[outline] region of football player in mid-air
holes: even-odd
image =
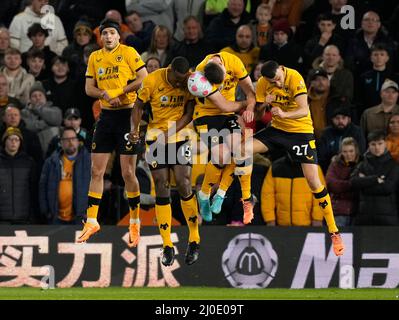
[[[120,155],[121,170],[124,181],[130,209],[129,246],[137,246],[140,238],[139,202],[140,198],[139,185],[135,173],[137,155],[138,149],[128,141],[128,135],[130,131],[130,116],[136,97],[136,91],[140,86],[147,73],[144,63],[134,48],[120,44],[121,33],[119,23],[106,18],[100,25],[101,40],[104,45],[102,49],[93,52],[89,57],[86,75],[86,94],[100,100],[102,110],[94,132],[91,157],[92,161],[91,176],[88,198],[87,220],[81,233],[77,240],[78,243],[84,242],[101,229],[97,221],[97,215],[103,191],[103,178],[111,152],[117,149]]]
[[[146,137],[147,152],[146,157],[155,183],[156,203],[155,207],[158,226],[163,242],[163,248],[162,265],[169,266],[173,264],[175,257],[175,250],[171,238],[171,226],[172,214],[170,200],[170,189],[169,182],[170,168],[175,174],[177,187],[181,200],[181,205],[189,230],[189,239],[185,257],[185,263],[190,265],[198,260],[200,239],[198,227],[198,206],[196,197],[191,188],[191,147],[187,137],[182,129],[192,120],[194,105],[194,98],[187,89],[187,79],[189,75],[189,63],[185,57],[176,57],[167,68],[158,69],[147,76],[138,92],[138,98],[135,104],[131,119],[131,127],[130,138],[133,143],[137,143],[139,139],[139,125],[142,115],[144,106],[148,101],[150,105],[150,117]]]
[[[302,77],[297,71],[278,64],[274,61],[268,61],[263,64],[261,71],[262,76],[258,81],[256,89],[256,99],[258,107],[271,107],[272,119],[271,125],[255,134],[252,141],[254,153],[274,152],[279,149],[285,149],[295,161],[301,163],[303,173],[315,198],[323,212],[333,244],[334,253],[339,256],[344,254],[344,245],[335,222],[331,201],[328,191],[322,184],[318,175],[317,156],[313,126],[308,103],[306,86]]]

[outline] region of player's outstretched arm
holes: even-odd
[[[129,136],[129,140],[133,143],[137,143],[139,141],[140,137],[139,133],[140,127],[140,123],[142,116],[143,112],[144,104],[141,100],[137,99],[134,105],[131,115],[131,128]]]
[[[243,114],[243,120],[247,123],[249,123],[253,121],[254,117],[255,107],[256,103],[255,92],[252,82],[249,76],[247,76],[247,77],[241,80],[240,80],[239,84],[241,88],[244,92],[246,96],[247,104],[246,110]]]
[[[147,69],[145,68],[141,68],[141,69],[137,71],[135,80],[134,81],[123,88],[123,93],[126,93],[138,90],[140,88],[141,84],[144,79],[148,74]]]
[[[211,102],[223,112],[236,112],[247,106],[247,101],[230,101],[225,99],[222,94],[218,91],[217,91],[207,97]]]

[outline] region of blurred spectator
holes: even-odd
[[[16,128],[9,127],[2,136],[2,149],[0,149],[0,224],[22,224],[35,223],[39,222],[38,215],[37,192],[37,178],[35,164],[33,159],[21,150],[21,145],[23,142],[22,133]]]
[[[10,37],[8,29],[4,27],[0,27],[0,67],[3,67],[4,65],[4,56],[5,52],[9,47],[10,49]]]
[[[322,55],[324,50],[326,46],[330,45],[334,45],[339,48],[339,51],[343,53],[345,52],[345,40],[339,35],[335,33],[336,24],[331,14],[322,14],[318,16],[317,24],[318,30],[317,34],[307,41],[304,48],[304,52],[306,64],[310,66],[316,58]]]
[[[166,67],[172,59],[172,55],[171,50],[172,44],[171,42],[172,40],[170,31],[164,26],[158,24],[153,31],[149,48],[145,52],[140,55],[144,61],[150,56],[154,56],[158,57],[161,62],[161,67]]]
[[[109,5],[108,1],[88,0],[83,1],[79,0],[57,0],[58,3],[56,12],[62,20],[68,39],[72,40],[73,36],[73,30],[76,24],[76,22],[84,18],[87,19],[91,26],[95,26],[99,25],[105,14]],[[115,6],[115,3],[112,4]]]
[[[43,29],[40,23],[34,23],[29,27],[28,32],[28,38],[32,41],[32,45],[26,53],[25,51],[22,55],[23,61],[23,67],[27,69],[27,52],[32,49],[37,49],[43,52],[45,59],[45,64],[48,70],[50,69],[52,60],[57,54],[51,50],[49,46],[45,44],[46,39],[49,35],[49,31],[47,29]]]
[[[261,209],[264,220],[268,226],[322,226],[323,217],[323,213],[317,201],[313,196],[312,192],[302,172],[300,164],[292,161],[289,155],[274,161],[269,169],[262,185],[261,200]],[[319,175],[324,186],[325,184],[324,177],[319,166]]]
[[[45,57],[43,51],[42,51],[38,49],[34,48],[26,52],[26,61],[27,69],[28,73],[34,76],[36,82],[37,81],[41,81],[46,80],[49,76],[49,70],[50,68],[46,66],[45,61]]]
[[[247,24],[251,21],[250,16],[244,9],[244,0],[229,0],[226,8],[211,21],[205,33],[206,35],[206,40],[212,43],[212,47],[214,52],[216,52],[225,47],[233,44],[234,42],[237,29],[242,25]]]
[[[353,72],[354,76],[359,76],[368,70],[372,67],[370,59],[370,49],[374,43],[384,43],[389,53],[389,55],[392,59],[390,63],[394,64],[393,60],[394,56],[395,46],[385,30],[382,26],[379,15],[373,11],[369,11],[363,15],[360,29],[356,31],[356,33],[354,37],[348,44],[345,60],[348,66]]]
[[[185,0],[173,0],[173,8],[176,20],[175,23],[175,31],[173,35],[174,39],[181,42],[184,38],[184,21],[188,16],[192,16],[196,17],[201,24],[203,21],[203,17],[205,6],[206,0],[193,0],[189,1]]]
[[[353,137],[358,144],[361,155],[366,151],[366,144],[365,137],[360,127],[351,122],[351,115],[349,107],[342,107],[334,110],[332,114],[332,125],[328,127],[323,131],[320,139],[317,145],[318,149],[319,163],[325,173],[333,156],[338,154],[340,145],[342,140],[347,137]]]
[[[87,67],[88,60],[91,53],[99,49],[98,45],[95,43],[90,43],[84,47],[83,54],[83,60],[81,64],[77,66],[74,77],[76,80],[76,89],[74,94],[76,103],[73,107],[79,108],[81,114],[82,122],[82,126],[90,131],[93,127],[94,119],[91,107],[95,99],[85,94],[85,85],[86,79],[85,75]]]
[[[247,25],[243,25],[238,28],[236,34],[236,39],[234,44],[230,46],[224,48],[220,51],[228,52],[238,57],[243,63],[248,73],[251,73],[253,69],[259,61],[259,53],[260,49],[254,46],[253,43],[251,28]]]
[[[23,107],[22,106],[19,100],[13,97],[9,96],[8,91],[8,84],[6,76],[4,74],[0,73],[0,120],[3,116],[6,108],[9,104],[14,104],[12,105],[16,106],[21,109]]]
[[[148,73],[152,73],[152,72],[161,68],[160,64],[161,64],[160,60],[156,57],[151,56],[144,62],[146,62],[146,66],[147,70]]]
[[[357,109],[360,115],[366,109],[381,103],[380,91],[382,85],[387,78],[397,82],[398,78],[387,65],[390,58],[388,50],[384,44],[376,43],[370,48],[371,56],[371,61],[373,65],[371,70],[369,70],[362,74],[358,80],[357,90],[355,91],[356,95]]]
[[[149,47],[153,30],[154,30],[155,26],[154,22],[150,20],[142,22],[140,15],[137,11],[129,11],[125,17],[125,21],[130,30],[133,34],[128,35],[125,40],[125,44],[134,48],[141,54]]]
[[[332,100],[348,103],[352,101],[354,92],[354,87],[353,76],[350,70],[344,68],[344,62],[341,56],[338,48],[334,45],[327,45],[323,51],[323,55],[315,60],[312,66],[314,70],[319,68],[324,69],[327,73],[329,77],[330,81],[330,93],[329,97],[331,101]]]
[[[341,21],[345,21],[345,17],[347,13],[345,11],[341,13],[341,8],[348,4],[348,0],[329,0],[329,3],[331,7],[331,9],[327,12],[324,14],[331,14],[333,18],[336,25],[336,30],[335,28],[336,33],[342,36],[345,40],[347,42],[351,39],[354,33],[354,29],[348,28],[344,29],[342,26]]]
[[[73,128],[77,134],[79,141],[81,146],[84,146],[89,153],[91,150],[92,138],[90,134],[86,129],[81,127],[81,123],[82,121],[81,117],[80,112],[77,108],[70,108],[65,111],[63,122],[65,128]],[[46,158],[50,157],[54,151],[61,151],[62,147],[61,135],[57,135],[50,141],[46,156]]]
[[[22,104],[26,104],[29,98],[29,91],[34,82],[34,77],[30,74],[21,66],[22,60],[21,53],[16,49],[10,48],[6,50],[4,58],[5,63],[4,67],[0,68],[0,72],[6,76],[9,88],[8,94],[13,97],[19,100]]]
[[[133,10],[139,12],[143,22],[150,20],[157,25],[164,25],[172,35],[174,31],[174,21],[175,19],[173,9],[173,1],[169,0],[127,0],[126,9],[128,12]]]
[[[58,128],[61,124],[62,120],[62,112],[60,108],[54,106],[52,101],[47,101],[44,88],[40,82],[36,82],[32,87],[30,91],[30,101],[21,112],[22,118],[26,124],[26,128],[38,134],[44,156],[46,154],[49,143],[54,136],[58,134]]]
[[[287,22],[291,29],[294,34],[301,20],[302,11],[303,7],[303,0],[269,0],[267,1],[262,1],[272,7],[272,23],[273,25],[282,21]]]
[[[383,130],[385,133],[388,127],[388,122],[393,113],[399,113],[399,105],[397,104],[399,87],[397,83],[391,80],[386,79],[381,88],[380,97],[381,95],[381,104],[370,108],[366,109],[363,113],[360,120],[360,124],[366,137],[371,132],[377,130]]]
[[[21,109],[11,104],[6,107],[4,114],[2,118],[4,124],[4,128],[0,131],[0,135],[3,135],[7,128],[11,127],[18,128],[22,135],[24,143],[22,145],[21,150],[24,151],[31,157],[35,160],[38,175],[40,173],[43,162],[43,157],[41,145],[38,137],[36,133],[32,131],[27,129],[25,124],[21,117]]]
[[[28,37],[28,30],[31,25],[35,23],[46,23],[48,20],[49,25],[45,25],[49,32],[49,35],[46,40],[46,44],[50,46],[50,49],[57,54],[61,54],[62,50],[68,45],[68,41],[66,37],[63,25],[59,17],[54,14],[46,18],[46,14],[49,15],[43,7],[48,4],[48,0],[31,0],[31,4],[25,8],[25,10],[14,17],[9,28],[11,39],[11,47],[18,49],[22,53],[26,52],[32,46],[32,42]]]
[[[303,63],[302,50],[294,41],[292,35],[292,31],[287,22],[282,21],[273,25],[273,41],[268,43],[260,49],[259,59],[264,61],[271,60],[275,60],[281,65],[301,71],[300,69]]]
[[[272,17],[271,14],[271,8],[265,4],[262,3],[257,7],[256,12],[256,20],[252,20],[249,25],[250,25],[252,32],[252,37],[254,46],[261,47],[265,45],[269,42],[272,37],[271,31],[272,27],[270,22]]]
[[[364,225],[379,226],[398,225],[398,220],[397,195],[399,176],[399,169],[398,165],[392,158],[386,147],[385,136],[382,131],[374,131],[369,133],[368,138],[368,151],[365,155],[364,160],[359,163],[352,175],[351,181],[353,189],[359,191],[359,208],[354,220],[354,225]]]
[[[390,119],[388,125],[387,135],[385,140],[386,142],[387,149],[390,153],[393,159],[398,163],[399,163],[399,114],[393,114]]]
[[[93,34],[92,30],[88,22],[84,21],[78,21],[75,26],[73,32],[73,41],[62,51],[62,56],[66,58],[71,65],[71,69],[74,71],[79,65],[83,63],[84,57],[84,47],[90,43],[94,43],[96,40]]]
[[[121,43],[125,43],[125,41],[126,37],[132,33],[128,26],[127,25],[123,23],[122,16],[120,12],[116,10],[109,10],[105,15],[104,19],[108,19],[116,21],[120,26],[120,32],[121,30],[120,37],[120,41]],[[93,34],[94,34],[97,41],[97,43],[100,47],[104,47],[103,46],[100,34],[99,26],[98,26],[93,30]]]
[[[328,113],[327,109],[328,103],[328,98],[330,91],[330,83],[327,72],[322,69],[317,69],[312,72],[309,78],[310,84],[308,92],[308,96],[309,106],[313,123],[314,130],[314,134],[317,140],[320,139],[321,134],[327,125]]]
[[[185,19],[183,23],[184,39],[181,41],[175,42],[172,48],[172,56],[183,56],[189,61],[190,67],[195,68],[203,59],[206,55],[212,52],[211,45],[203,37],[201,26],[197,18],[193,16],[190,16]]]
[[[350,179],[351,174],[358,163],[360,159],[360,153],[358,145],[355,139],[351,137],[346,137],[341,141],[339,153],[333,157],[327,171],[326,178],[327,187],[330,194],[336,225],[340,227],[349,226],[351,223],[351,219],[355,213],[356,207],[355,198]]]
[[[70,77],[70,72],[69,63],[67,59],[60,56],[53,59],[51,67],[52,76],[46,80],[42,83],[45,89],[47,98],[54,103],[57,107],[61,108],[63,112],[67,109],[71,107],[75,106],[76,85],[76,81]]]
[[[87,206],[87,194],[89,189],[91,160],[90,155],[87,150],[79,145],[79,140],[75,131],[72,127],[65,127],[61,136],[61,144],[62,150],[53,153],[51,157],[47,159],[44,164],[40,179],[39,188],[39,200],[41,213],[47,220],[51,224],[80,224],[85,217]]]

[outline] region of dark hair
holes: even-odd
[[[36,34],[40,33],[44,34],[46,38],[50,35],[49,34],[48,30],[43,28],[40,23],[33,23],[28,29],[27,35],[30,39],[33,36],[38,35]]]
[[[279,64],[276,61],[270,60],[266,62],[262,65],[261,72],[262,76],[263,76],[269,79],[273,79],[276,75],[277,69],[279,68]]]
[[[178,56],[173,59],[171,63],[171,67],[172,71],[177,72],[182,74],[186,74],[189,71],[190,67],[189,63],[187,59],[181,56]]]
[[[141,17],[140,13],[138,11],[134,10],[131,10],[127,11],[127,12],[125,16],[125,18],[130,16],[134,14],[135,14],[140,17]]]
[[[55,56],[51,61],[51,66],[53,65],[57,62],[59,62],[63,64],[67,64],[69,67],[69,62],[67,58],[63,56]]]
[[[106,19],[102,20],[100,26],[99,25],[100,36],[105,28],[112,28],[116,29],[119,34],[121,34],[120,26],[118,22],[114,20],[110,19]]]
[[[375,141],[385,140],[386,135],[384,131],[382,130],[376,130],[372,131],[368,134],[367,139],[368,143]]]
[[[73,127],[69,126],[65,127],[64,127],[61,129],[60,136],[61,139],[66,131],[73,131],[75,134],[77,138],[78,136],[78,135]]]
[[[43,51],[39,49],[35,48],[31,48],[27,53],[27,57],[26,55],[27,60],[33,58],[39,58],[43,60],[45,60],[45,55]]]
[[[317,23],[318,23],[322,21],[331,21],[335,24],[337,23],[335,22],[332,14],[330,13],[322,13],[324,14],[320,14],[317,18]]]
[[[207,63],[204,69],[204,74],[205,76],[211,84],[220,84],[223,82],[224,78],[224,73],[221,67],[217,64],[213,62],[208,62],[210,63]]]
[[[370,49],[370,54],[374,52],[375,51],[383,51],[387,52],[387,53],[389,57],[389,52],[387,46],[383,43],[376,43],[372,45]]]

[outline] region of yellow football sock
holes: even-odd
[[[126,192],[127,194],[129,206],[129,209],[130,219],[137,220],[135,221],[139,220],[140,206],[140,191],[135,191],[137,192]]]
[[[157,221],[159,229],[163,242],[163,247],[168,246],[173,248],[173,244],[171,240],[171,226],[172,214],[170,202],[169,198],[164,198],[156,197],[156,203],[155,208]]]
[[[87,217],[89,219],[97,219],[98,212],[100,203],[101,202],[102,194],[89,191],[88,196],[88,200]]]
[[[185,198],[181,198],[181,205],[189,230],[189,242],[193,242],[194,241],[198,244],[199,244],[200,240],[198,224],[198,205],[197,200],[194,193],[192,193],[189,197]]]
[[[330,233],[338,232],[338,229],[335,223],[331,201],[329,194],[327,190],[324,186],[320,186],[317,190],[312,191],[315,198],[319,203],[319,205],[322,209],[325,221],[326,221],[329,232]]]
[[[242,199],[245,200],[249,200],[251,197],[251,175],[240,175],[242,176],[238,176],[240,182],[242,194]]]
[[[236,166],[235,163],[231,163],[227,165],[226,165],[223,170],[220,183],[219,185],[219,189],[224,190],[222,191],[226,192],[233,182],[234,178],[234,171]]]
[[[215,165],[210,162],[208,162],[208,163],[205,170],[205,174],[201,189],[202,193],[209,196],[212,186],[215,184],[219,182],[222,172],[223,168],[217,165]]]

